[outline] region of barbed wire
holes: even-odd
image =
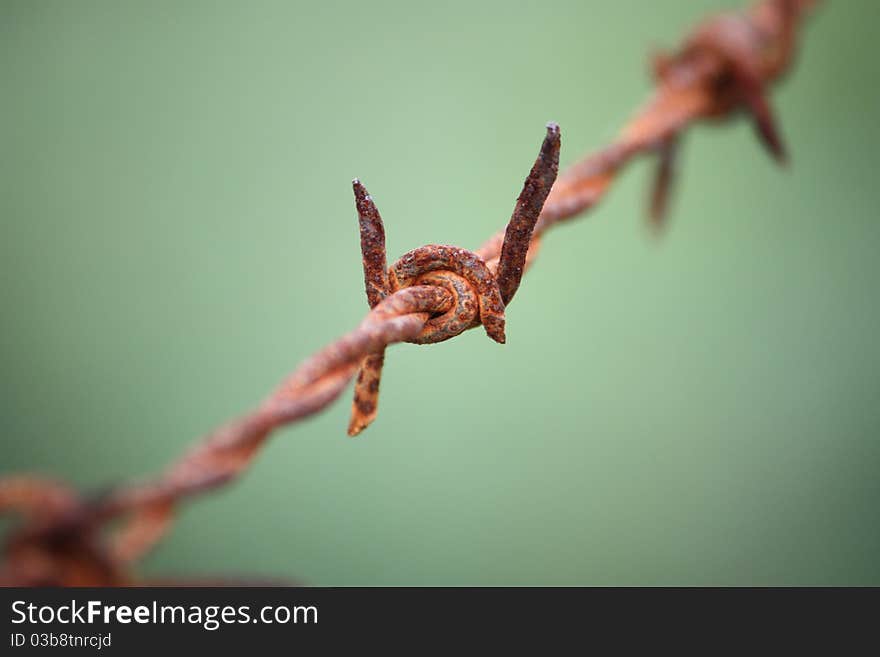
[[[16,512],[21,518],[6,538],[0,575],[2,585],[120,585],[138,582],[131,565],[162,538],[170,526],[177,503],[227,483],[243,473],[273,430],[318,412],[334,402],[357,373],[349,434],[357,435],[375,419],[385,347],[398,342],[433,343],[449,339],[480,324],[491,339],[504,343],[504,309],[511,303],[522,276],[536,256],[541,236],[552,226],[592,209],[608,190],[621,168],[639,154],[656,154],[658,161],[649,210],[652,224],[659,229],[664,220],[680,136],[687,127],[701,119],[725,119],[741,111],[752,117],[759,138],[776,160],[785,161],[785,150],[765,89],[791,67],[799,25],[817,0],[760,0],[743,12],[718,15],[702,23],[675,53],[654,55],[655,95],[628,123],[614,142],[557,174],[561,135],[559,126],[551,123],[507,226],[474,251],[446,245],[426,245],[406,254],[388,269],[386,262],[384,225],[372,199],[358,179],[353,184],[361,237],[366,293],[370,310],[358,327],[308,358],[258,408],[210,433],[156,478],[119,487],[97,496],[84,496],[65,484],[25,474],[0,479],[0,513]]]

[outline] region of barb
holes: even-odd
[[[560,128],[554,123],[550,123],[538,156],[525,182],[505,232],[499,258],[491,269],[478,254],[452,246],[427,245],[406,254],[385,273],[384,230],[380,216],[364,187],[355,179],[354,184],[360,223],[361,239],[367,299],[371,306],[379,299],[404,287],[417,284],[427,284],[447,289],[455,302],[446,313],[428,320],[421,334],[411,341],[420,344],[440,342],[454,337],[469,328],[482,324],[490,338],[500,343],[506,342],[504,308],[511,301],[523,274],[534,227],[557,174],[560,145]],[[376,418],[381,374],[385,356],[384,349],[364,358],[356,381],[348,434],[355,437]]]
[[[360,229],[366,293],[370,310],[359,326],[306,360],[272,395],[250,413],[217,429],[154,479],[121,487],[94,497],[83,496],[63,484],[23,475],[0,480],[0,513],[16,512],[22,519],[6,539],[0,571],[0,585],[117,585],[137,582],[129,567],[163,536],[172,522],[174,506],[185,499],[229,482],[244,471],[274,429],[320,411],[335,400],[358,372],[349,433],[355,436],[375,419],[385,347],[398,342],[425,344],[444,341],[480,324],[494,341],[505,342],[505,306],[513,300],[523,274],[536,257],[540,236],[551,226],[589,210],[604,196],[620,169],[637,155],[657,153],[659,160],[650,207],[652,222],[659,227],[663,221],[682,133],[690,125],[701,119],[726,119],[741,110],[752,117],[760,140],[776,160],[784,161],[786,151],[765,90],[789,68],[793,58],[798,27],[815,0],[761,0],[745,12],[712,17],[695,30],[678,52],[654,56],[657,91],[645,107],[627,124],[616,141],[568,168],[557,180],[560,130],[550,123],[540,153],[525,182],[508,225],[473,252],[453,246],[430,245],[408,252],[389,269],[386,262],[384,225],[372,199],[358,179],[353,184]]]

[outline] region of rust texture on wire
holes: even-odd
[[[743,12],[712,17],[699,26],[676,52],[654,56],[655,94],[611,144],[569,167],[557,178],[560,143],[560,127],[551,123],[507,226],[474,251],[447,245],[427,245],[408,252],[389,268],[386,262],[384,226],[377,208],[365,187],[356,179],[353,184],[362,246],[366,295],[370,310],[358,327],[310,357],[256,409],[209,434],[158,476],[88,497],[61,483],[30,475],[10,476],[0,480],[0,513],[17,513],[19,520],[6,537],[0,569],[0,585],[120,585],[144,582],[133,575],[133,564],[168,531],[176,504],[233,480],[246,469],[273,430],[321,411],[337,398],[357,374],[349,433],[355,436],[375,419],[385,348],[400,341],[422,344],[444,341],[481,324],[491,340],[505,342],[505,307],[512,301],[523,274],[535,257],[541,236],[551,226],[589,210],[602,198],[623,166],[639,154],[657,155],[658,165],[649,208],[652,223],[659,228],[666,213],[680,135],[697,120],[729,118],[741,111],[752,119],[758,136],[774,158],[784,162],[786,151],[765,89],[791,67],[799,25],[815,3],[811,0],[761,0]]]

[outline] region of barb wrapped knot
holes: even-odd
[[[419,336],[410,341],[417,344],[429,344],[447,340],[470,328],[482,324],[490,338],[500,343],[505,343],[504,305],[497,280],[484,261],[475,253],[458,247],[439,245],[427,245],[405,254],[389,271],[389,282],[394,289],[416,285],[437,285],[449,291],[455,301],[447,311],[429,319]]]

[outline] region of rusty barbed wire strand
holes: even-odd
[[[657,87],[652,98],[626,125],[616,141],[569,167],[557,178],[561,131],[552,123],[507,226],[474,251],[443,245],[430,245],[408,252],[389,269],[386,264],[384,225],[372,199],[358,179],[353,184],[359,220],[369,312],[358,327],[305,360],[258,408],[210,433],[155,479],[116,488],[94,497],[84,496],[64,484],[25,474],[0,478],[0,513],[17,513],[21,519],[6,538],[0,570],[0,585],[121,585],[142,582],[132,574],[131,565],[162,538],[171,524],[176,503],[227,483],[243,473],[273,430],[318,412],[334,401],[357,373],[349,434],[358,434],[375,419],[385,347],[398,342],[429,343],[443,341],[481,324],[492,339],[504,343],[504,310],[514,296],[522,276],[535,258],[541,237],[548,228],[593,208],[608,190],[622,167],[639,154],[657,154],[658,164],[649,207],[652,225],[660,227],[667,207],[682,132],[698,120],[728,118],[741,110],[752,117],[758,137],[774,158],[783,163],[787,154],[765,88],[791,68],[799,25],[818,0],[760,0],[743,12],[718,15],[703,22],[675,53],[654,55],[653,68]]]

